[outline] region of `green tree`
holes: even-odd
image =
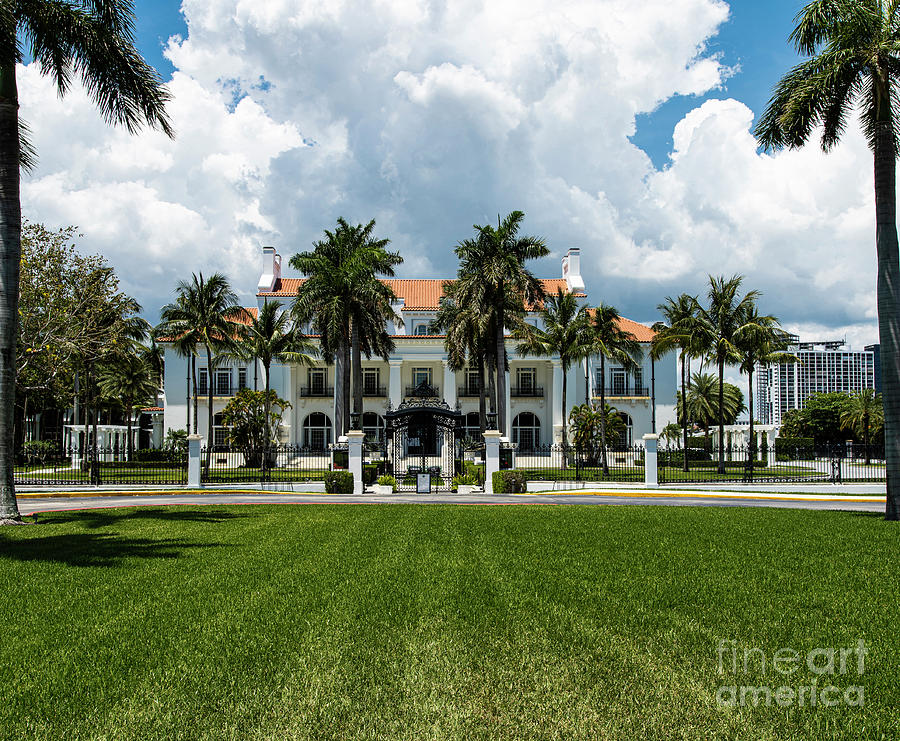
[[[760,293],[753,290],[740,297],[740,290],[743,280],[742,276],[733,276],[727,280],[724,276],[716,277],[709,275],[708,308],[697,304],[697,313],[700,325],[698,335],[700,343],[709,358],[716,363],[718,370],[718,429],[718,473],[725,474],[724,431],[726,413],[724,395],[724,369],[726,364],[740,362],[741,357],[737,344],[739,337],[750,332],[752,327],[749,321]]]
[[[625,421],[617,410],[608,404],[601,406],[596,403],[576,405],[571,411],[569,417],[575,449],[586,454],[585,466],[596,466],[604,455],[607,447],[605,440],[607,435],[618,438],[622,436],[626,429]],[[604,476],[610,475],[607,467],[603,471]]]
[[[680,393],[682,406],[686,405],[686,396],[688,388],[687,361],[690,357],[701,357],[702,349],[699,344],[701,340],[697,313],[698,299],[685,293],[675,298],[668,297],[657,307],[663,317],[663,321],[655,323],[652,327],[654,334],[651,344],[651,357],[656,361],[672,350],[679,350],[681,380]],[[683,421],[683,445],[686,450],[688,446],[688,434],[687,417]],[[688,455],[683,456],[683,471],[689,471]]]
[[[687,422],[695,424],[703,430],[705,437],[709,438],[709,428],[722,420],[726,424],[734,424],[739,414],[745,410],[743,395],[738,387],[726,382],[722,388],[715,375],[697,372],[692,375],[691,382],[685,399],[686,407],[680,398],[677,401],[677,414],[679,421],[683,424]]]
[[[756,462],[756,442],[754,433],[753,384],[753,376],[757,366],[798,362],[798,358],[793,354],[786,352],[790,337],[783,331],[777,318],[773,316],[763,316],[758,313],[757,306],[752,306],[745,318],[745,328],[736,337],[735,342],[739,359],[740,371],[748,375],[749,433],[749,461]]]
[[[514,336],[521,340],[517,350],[521,354],[542,357],[558,357],[562,370],[562,385],[561,404],[563,424],[561,441],[565,444],[569,441],[566,433],[567,383],[567,373],[572,364],[588,356],[595,345],[591,329],[591,319],[586,306],[578,306],[578,301],[572,293],[558,288],[557,293],[546,297],[539,312],[541,326],[534,326],[523,321],[516,328]]]
[[[881,395],[877,394],[871,389],[864,389],[858,393],[851,395],[849,403],[841,415],[841,425],[843,429],[849,429],[862,438],[866,465],[870,464],[870,450],[869,446],[871,437],[883,429],[884,421],[884,413]]]
[[[505,343],[505,330],[515,328],[515,322],[511,322],[506,310],[511,296],[515,296],[519,306],[536,306],[544,299],[543,286],[525,266],[526,261],[546,256],[549,252],[543,239],[531,236],[520,236],[519,232],[525,215],[520,211],[514,211],[502,219],[498,216],[498,227],[475,225],[476,237],[458,242],[455,251],[460,260],[458,277],[460,297],[479,296],[484,298],[481,304],[492,314],[497,372],[496,402],[498,413],[498,428],[505,430],[508,411],[506,408],[507,362]]]
[[[669,445],[674,443],[678,443],[681,437],[682,427],[676,422],[670,422],[661,430],[660,437]]]
[[[851,111],[859,111],[862,128],[874,157],[876,244],[878,270],[877,295],[885,420],[885,444],[887,487],[885,519],[900,520],[900,336],[900,255],[896,223],[896,160],[898,152],[897,88],[900,77],[900,7],[892,0],[816,0],[803,7],[790,38],[800,54],[808,57],[780,80],[754,133],[762,146],[769,150],[802,147],[820,130],[822,150],[829,151],[842,137]]]
[[[256,316],[250,314],[246,328],[236,348],[237,357],[262,364],[265,378],[265,392],[263,398],[267,406],[270,400],[270,369],[273,362],[286,363],[296,363],[309,366],[313,364],[313,356],[317,354],[317,348],[304,335],[291,325],[289,314],[283,311],[281,301],[266,301]],[[268,419],[270,415],[268,405],[264,411],[264,418]],[[270,438],[263,441],[266,448],[270,446]],[[269,427],[264,427],[267,434]]]
[[[127,461],[133,459],[132,423],[134,408],[145,406],[154,402],[159,388],[158,377],[150,363],[140,354],[135,352],[124,354],[120,357],[112,359],[99,370],[99,390],[103,396],[121,406],[125,416],[127,429],[126,448]]]
[[[193,274],[190,282],[180,281],[176,287],[176,300],[161,309],[161,323],[156,332],[170,336],[175,344],[183,340],[194,348],[203,346],[207,359],[208,413],[206,467],[210,464],[213,442],[213,420],[214,370],[218,359],[223,353],[233,352],[237,341],[244,332],[246,312],[240,305],[223,274],[215,273],[207,279],[201,274]]]
[[[842,444],[847,436],[842,432],[841,418],[850,406],[850,396],[842,392],[812,394],[806,399],[803,408],[789,411],[783,417],[779,435],[783,437],[801,437],[812,438],[818,446]]]
[[[601,303],[592,312],[591,335],[592,350],[599,355],[600,365],[600,408],[606,408],[606,364],[607,360],[619,363],[627,370],[637,369],[642,353],[641,347],[634,335],[621,327],[621,316],[615,307]],[[601,458],[604,475],[608,475],[608,468],[605,417],[600,416]]]
[[[0,4],[0,280],[4,288],[0,293],[0,523],[20,521],[13,482],[16,375],[15,358],[18,335],[18,292],[21,243],[20,165],[30,165],[30,147],[21,135],[24,129],[19,119],[19,104],[15,65],[23,59],[23,46],[42,72],[51,76],[61,96],[69,90],[73,76],[77,74],[107,122],[123,125],[132,133],[145,123],[160,129],[170,136],[174,134],[164,110],[169,96],[156,71],[144,61],[134,46],[133,6],[129,0],[39,0]]]
[[[229,401],[222,413],[223,422],[228,428],[228,445],[243,452],[246,466],[252,468],[271,468],[275,462],[275,455],[269,443],[276,436],[284,411],[291,408],[291,404],[285,400],[278,397],[275,391],[269,390],[264,392],[242,389]]]
[[[341,216],[334,231],[325,230],[325,238],[315,243],[313,251],[295,254],[289,264],[308,278],[301,284],[291,311],[299,325],[311,323],[319,337],[323,358],[335,358],[336,382],[335,435],[340,435],[350,427],[350,372],[353,376],[353,412],[361,415],[363,394],[361,357],[377,355],[387,361],[395,343],[386,329],[387,322],[399,320],[392,307],[396,297],[392,290],[379,276],[394,277],[394,267],[402,262],[402,256],[387,250],[390,240],[374,238],[374,219],[365,225],[352,226]]]

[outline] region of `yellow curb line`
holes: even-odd
[[[631,492],[612,491],[604,492],[599,491],[567,492],[544,491],[540,492],[517,493],[512,496],[582,496],[617,497],[674,498],[709,498],[732,499],[753,499],[761,501],[802,501],[845,502],[884,502],[887,497],[869,496],[864,495],[848,497],[827,496],[823,497],[809,496],[788,496],[744,493],[736,492],[729,493],[707,492],[688,493],[639,491]]]

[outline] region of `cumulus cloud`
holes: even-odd
[[[560,257],[569,246],[579,246],[592,299],[616,303],[635,319],[654,320],[656,304],[667,294],[702,291],[706,273],[742,273],[766,294],[766,308],[794,324],[816,324],[837,331],[874,325],[874,232],[869,155],[856,131],[830,156],[811,149],[774,155],[759,154],[750,131],[754,113],[736,100],[714,99],[697,106],[675,128],[670,163],[660,171],[631,140],[637,114],[650,112],[674,95],[717,95],[734,71],[706,47],[730,12],[722,0],[496,0],[430,1],[183,0],[188,36],[170,38],[166,52],[174,67],[171,112],[179,136],[173,143],[153,131],[134,138],[105,126],[83,93],[76,90],[62,102],[33,66],[19,68],[23,115],[31,122],[42,161],[22,187],[25,215],[50,224],[78,223],[89,247],[106,254],[152,315],[168,297],[176,279],[198,270],[224,270],[248,297],[255,284],[261,244],[275,244],[285,256],[306,247],[341,215],[360,222],[372,218],[406,258],[403,275],[447,276],[456,269],[452,246],[472,228],[516,207],[527,211],[527,230],[546,237],[555,255],[535,268],[542,275],[558,275]]]

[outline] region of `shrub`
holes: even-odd
[[[774,447],[777,461],[784,461],[810,459],[815,457],[815,447],[813,438],[795,437],[777,437],[774,442]]]
[[[679,466],[683,465],[684,457],[684,451],[680,450],[663,450],[658,452],[658,461],[660,466]],[[695,448],[688,448],[687,455],[689,462],[700,462],[713,460],[711,454],[708,450]]]
[[[521,493],[526,491],[526,479],[524,473],[518,470],[506,470],[494,472],[492,479],[494,493]]]
[[[175,462],[179,460],[179,456],[181,452],[175,449],[140,449],[134,451],[133,462]]]
[[[701,435],[689,436],[688,437],[688,448],[699,449],[705,450],[711,452],[713,448],[713,441],[711,436],[709,437]]]
[[[382,461],[377,463],[365,463],[363,466],[363,483],[366,486],[376,483],[376,479],[384,473],[386,463]]]
[[[24,443],[23,448],[23,454],[27,463],[43,463],[52,458],[56,453],[57,447],[52,441],[46,440],[32,440]]]
[[[473,476],[475,479],[474,485],[483,486],[485,479],[485,468],[484,464],[476,464],[468,460],[464,465],[464,475],[468,477]]]
[[[470,470],[465,473],[459,474],[454,477],[452,481],[452,487],[454,491],[457,491],[459,486],[479,486],[481,483],[477,472],[473,470]]]
[[[353,476],[351,472],[338,470],[326,472],[324,477],[325,483],[325,488],[327,493],[347,494],[353,493]]]
[[[378,477],[378,478],[376,483],[380,486],[391,486],[392,491],[396,491],[397,483],[395,477],[391,475],[382,475]]]

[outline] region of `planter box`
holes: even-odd
[[[393,493],[393,487],[389,485],[384,485],[374,484],[373,489],[374,493],[378,495],[389,495]]]
[[[477,487],[473,485],[458,485],[457,490],[457,494],[467,495],[471,495]]]

